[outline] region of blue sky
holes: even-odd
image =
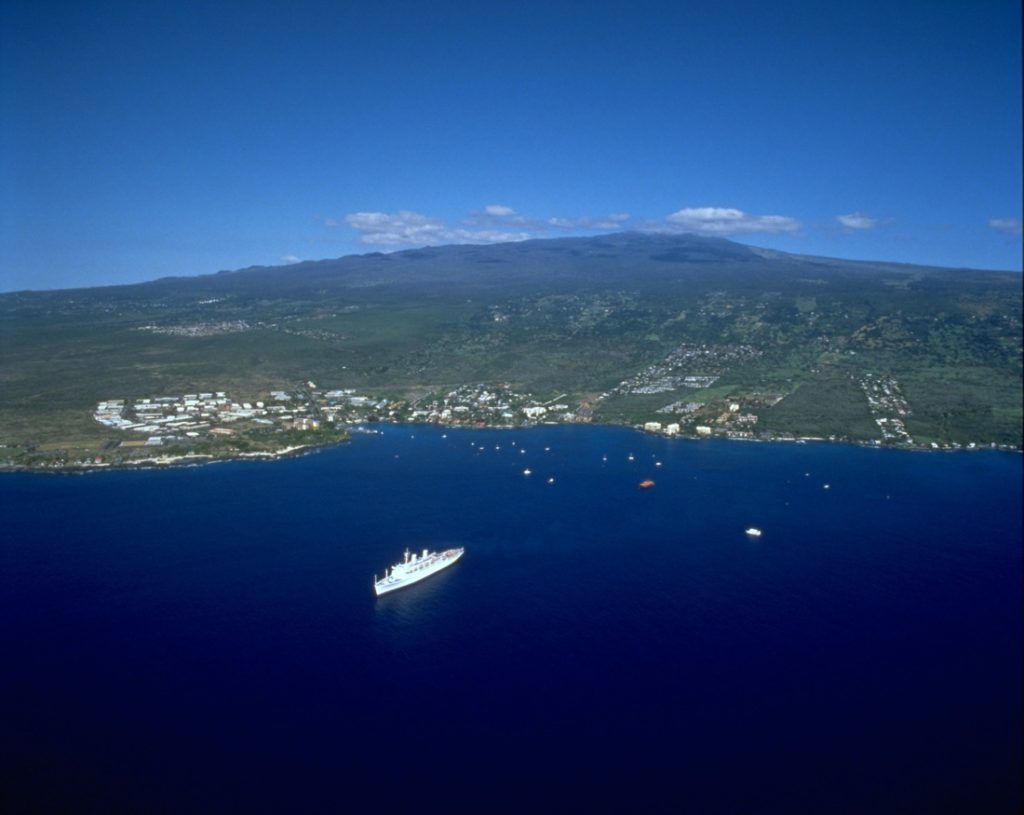
[[[986,268],[1021,269],[1021,22],[1018,2],[732,2],[310,3],[53,3],[6,0],[0,28],[0,290],[102,285],[436,243],[490,241],[635,229],[697,232],[800,253]]]

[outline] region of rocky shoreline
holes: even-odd
[[[114,463],[106,462],[84,463],[56,466],[0,465],[0,472],[20,472],[54,474],[82,474],[101,471],[116,471],[150,469],[163,469],[172,467],[195,466],[244,460],[271,461],[295,457],[333,446],[344,442],[333,441],[325,444],[307,444],[290,446],[276,450],[241,452],[229,455],[217,456],[208,454],[157,456]]]

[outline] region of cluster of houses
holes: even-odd
[[[708,420],[707,424],[693,425],[692,432],[699,436],[709,436],[717,434],[723,434],[731,438],[753,438],[753,426],[758,423],[758,415],[743,411],[739,402],[732,402],[714,419]],[[648,421],[643,424],[643,429],[648,432],[659,433],[670,436],[677,436],[683,431],[680,422],[663,423],[658,421]],[[686,403],[679,412],[685,415],[694,413],[706,406],[699,403]],[[658,411],[659,413],[672,412],[666,409],[675,407],[677,402]]]
[[[323,424],[357,424],[367,421],[401,421],[426,422],[457,426],[515,426],[532,424],[589,421],[589,415],[584,416],[558,397],[545,402],[515,391],[507,384],[477,384],[462,386],[443,394],[431,395],[411,405],[405,401],[362,395],[351,389],[320,389],[312,381],[291,391],[273,390],[263,400],[237,401],[222,391],[151,397],[136,400],[110,399],[99,402],[93,414],[95,421],[113,429],[140,434],[145,439],[121,441],[123,447],[157,446],[192,439],[234,435],[238,432],[261,427],[317,431]]]
[[[460,425],[510,426],[533,422],[574,422],[578,417],[568,404],[558,402],[559,397],[548,402],[540,402],[528,395],[516,393],[506,384],[493,385],[475,384],[460,387],[445,394],[422,399],[408,415],[409,420],[413,421]]]
[[[710,387],[730,365],[759,356],[760,352],[749,345],[723,346],[683,343],[668,354],[664,360],[647,367],[634,376],[625,380],[613,389],[610,393],[631,394],[653,394],[673,391],[679,388],[701,389]]]
[[[370,415],[381,420],[393,420],[404,406],[404,402],[359,395],[354,389],[339,389],[319,391],[314,387],[309,390],[310,397],[317,406],[318,411],[325,420],[331,423],[352,423],[366,421]]]
[[[136,400],[110,399],[99,402],[93,414],[96,421],[112,429],[140,434],[145,440],[124,440],[122,446],[157,446],[176,441],[234,435],[240,430],[267,429],[318,430],[322,423],[353,424],[369,420],[426,422],[457,426],[516,426],[526,424],[588,421],[590,416],[562,401],[564,395],[545,402],[515,391],[507,384],[476,384],[462,386],[443,394],[430,395],[413,404],[359,394],[353,389],[322,390],[311,381],[293,391],[273,390],[265,400],[237,401],[223,391],[198,392],[175,396],[155,396]],[[752,438],[758,421],[757,414],[744,410],[739,402],[707,403],[683,398],[661,408],[656,412],[668,415],[668,421],[646,421],[641,427],[646,431],[671,436],[687,434]],[[719,355],[714,348],[681,346],[661,365],[652,367],[598,398],[597,402],[617,392],[646,393],[669,378],[684,388],[705,388],[718,377],[702,374],[675,375],[667,372],[683,360],[736,358],[746,353],[746,348],[730,348]],[[859,381],[884,440],[913,443],[903,421],[912,412],[895,379],[887,376],[868,375]]]
[[[184,394],[180,396],[163,396],[144,398],[130,402],[120,399],[111,399],[99,402],[93,415],[96,421],[114,429],[148,435],[145,441],[124,441],[123,446],[158,446],[168,442],[210,436],[233,436],[237,431],[224,425],[242,421],[256,425],[315,429],[316,420],[309,417],[309,406],[304,404],[273,404],[262,401],[236,402],[223,391]]]
[[[246,320],[232,320],[228,321],[208,322],[165,326],[151,324],[137,327],[135,330],[164,335],[191,337],[203,337],[229,333],[236,333],[250,330],[251,326]],[[203,302],[217,302],[215,301],[199,301]]]
[[[658,414],[679,414],[683,415],[695,413],[705,406],[703,402],[692,401],[688,401],[684,399],[669,404],[656,410]]]
[[[907,430],[903,419],[912,414],[910,407],[900,390],[898,383],[893,377],[868,374],[860,380],[860,384],[867,398],[872,415],[884,440],[912,443],[913,439]]]
[[[154,396],[135,400],[109,399],[99,402],[93,413],[94,420],[112,429],[139,435],[121,441],[121,447],[152,447],[195,439],[211,439],[259,429],[316,431],[324,424],[357,424],[367,421],[425,422],[456,426],[481,427],[507,427],[544,423],[587,422],[592,418],[593,405],[585,402],[575,409],[563,401],[565,394],[545,402],[513,390],[509,384],[477,384],[461,386],[444,394],[432,394],[413,403],[362,395],[351,389],[320,390],[312,381],[291,391],[275,390],[255,401],[237,401],[223,391],[189,393],[181,396]],[[679,399],[655,411],[666,416],[666,421],[646,421],[639,425],[644,431],[668,436],[693,435],[700,437],[754,438],[759,416],[749,408],[776,404],[783,396],[770,394],[753,394],[738,401]],[[884,441],[914,443],[903,422],[912,412],[895,378],[870,374],[859,380]],[[595,399],[595,404],[616,393],[647,393],[668,375],[680,387],[703,388],[713,383],[718,376],[699,374],[676,375],[654,365],[643,373]],[[682,352],[685,346],[670,355],[671,366],[690,356]],[[693,353],[705,357],[713,351],[700,346]],[[759,434],[763,437],[786,438],[788,434]],[[957,450],[959,443],[943,447]]]

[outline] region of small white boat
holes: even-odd
[[[756,538],[762,536],[762,530],[758,528],[754,527],[750,527],[745,530],[746,534],[751,537],[755,537]]]
[[[523,475],[526,476],[530,476],[533,472],[528,468],[523,470]]]

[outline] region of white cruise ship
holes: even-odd
[[[374,588],[377,596],[412,585],[453,564],[464,554],[464,548],[460,547],[432,553],[425,548],[420,556],[406,550],[403,562],[396,564],[378,581],[374,576]]]

